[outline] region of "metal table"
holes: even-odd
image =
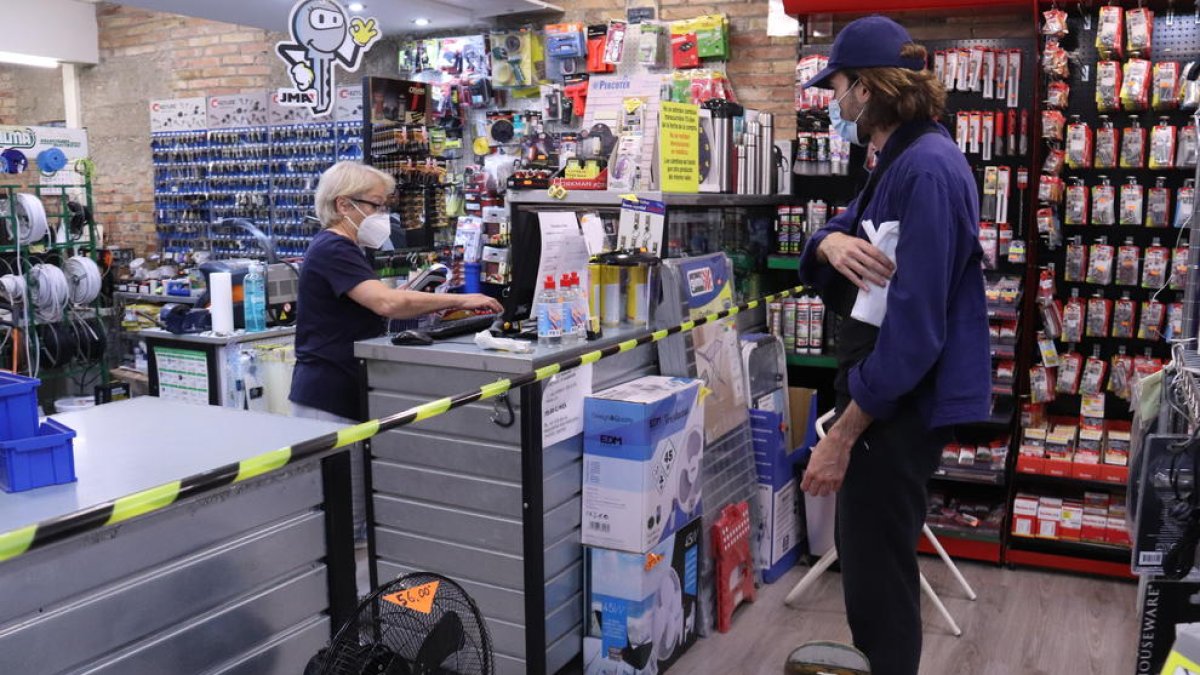
[[[180,501],[161,510],[32,551],[0,564],[0,673],[180,674],[297,673],[331,635],[330,610],[343,613],[354,604],[353,551],[349,534],[330,547],[332,523],[349,519],[348,478],[323,468],[322,462],[346,458],[342,452],[332,458],[298,464],[241,484]],[[336,424],[174,402],[144,397],[53,417],[74,429],[77,483],[0,495],[0,532],[24,527],[336,430]]]
[[[581,655],[584,626],[583,551],[580,542],[582,464],[582,434],[543,448],[542,437],[542,399],[552,380],[511,392],[511,398],[471,404],[418,424],[381,434],[370,441],[368,520],[372,582],[375,586],[406,572],[428,570],[455,578],[477,602],[492,634],[498,675],[557,673]],[[613,332],[600,341],[566,348],[538,348],[532,355],[482,351],[467,336],[426,346],[393,346],[385,337],[355,344],[366,375],[368,415],[375,419],[439,397],[455,394],[622,341],[634,331]],[[655,346],[645,345],[594,364],[593,390],[599,390],[657,371]]]

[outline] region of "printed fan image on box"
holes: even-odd
[[[691,379],[654,376],[641,378],[586,398],[584,406],[583,528],[582,543],[641,554],[701,515],[700,467],[704,446],[704,413],[700,401],[700,381]]]

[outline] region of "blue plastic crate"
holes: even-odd
[[[52,419],[47,419],[42,425],[37,435],[26,439],[0,441],[0,488],[7,492],[18,492],[51,485],[73,482],[75,478],[73,451],[74,430]]]
[[[10,373],[0,372],[0,441],[29,438],[38,435],[37,389],[40,385],[40,380]]]

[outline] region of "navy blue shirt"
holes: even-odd
[[[929,429],[987,419],[990,411],[991,373],[988,320],[979,231],[978,189],[969,165],[945,129],[931,120],[902,125],[889,139],[880,154],[880,165],[888,164],[857,223],[852,222],[859,198],[809,240],[800,263],[801,282],[825,290],[839,273],[816,258],[817,246],[833,231],[866,238],[860,222],[899,223],[895,273],[887,290],[886,308],[873,349],[845,372],[851,398],[874,419],[889,420],[905,402],[914,402]]]
[[[346,295],[360,283],[377,277],[364,252],[350,239],[326,230],[316,235],[307,249],[299,280],[297,326],[295,338],[296,364],[289,398],[293,402],[352,419],[361,418],[361,388],[358,381],[358,367],[353,354],[353,342],[380,336],[384,330],[384,319]]]

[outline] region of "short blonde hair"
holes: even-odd
[[[318,218],[325,228],[336,224],[340,218],[336,203],[338,197],[359,197],[375,187],[383,187],[385,192],[390,193],[395,189],[395,179],[388,174],[373,167],[354,161],[341,161],[328,168],[320,177],[315,194],[315,209]]]

